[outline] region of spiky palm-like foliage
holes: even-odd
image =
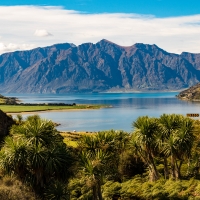
[[[17,173],[19,177],[23,177],[27,170],[27,164],[26,160],[28,156],[28,154],[27,150],[29,147],[26,140],[23,140],[20,138],[15,139],[17,138],[9,137],[9,136],[5,138],[5,141],[4,146],[1,151],[0,154],[1,159],[0,160],[0,165],[8,174]]]
[[[69,197],[68,191],[66,186],[67,185],[63,183],[58,181],[55,181],[51,183],[45,190],[44,194],[44,198],[50,200],[70,200],[70,195]]]
[[[140,117],[134,122],[133,123],[134,133],[133,131],[131,142],[132,146],[134,146],[139,155],[148,166],[149,170],[149,176],[151,181],[156,181],[159,177],[159,175],[156,167],[154,153],[155,152],[157,147],[157,143],[156,143],[159,131],[159,127],[158,120],[154,118],[150,118],[147,116],[143,116],[145,117]]]
[[[81,149],[80,160],[80,164],[83,170],[83,172],[87,178],[87,182],[90,183],[93,193],[94,199],[96,198],[102,199],[101,188],[102,183],[103,185],[103,179],[106,177],[111,177],[115,178],[119,176],[118,170],[120,162],[120,156],[125,149],[126,143],[128,140],[128,134],[122,131],[117,131],[111,130],[109,131],[101,131],[94,135],[90,136],[84,136],[80,139],[79,144],[79,148]]]
[[[80,165],[83,171],[86,178],[87,185],[92,188],[93,194],[93,199],[95,200],[100,199],[98,200],[102,200],[102,196],[101,185],[103,184],[103,180],[104,176],[108,170],[107,165],[110,159],[109,154],[104,152],[101,150],[98,149],[93,152],[86,152],[82,151],[80,155]]]
[[[44,146],[51,146],[60,142],[62,142],[63,138],[58,133],[52,121],[44,119],[41,119],[38,115],[34,115],[34,116],[27,117],[29,118],[23,123],[18,126],[13,126],[11,129],[11,134],[13,135],[17,135],[26,138],[30,144],[37,146],[40,144]]]
[[[181,115],[171,114],[173,115],[167,115],[165,114],[160,117],[159,121],[161,125],[162,130],[160,133],[160,137],[162,141],[161,144],[161,152],[165,154],[163,156],[165,160],[169,157],[170,157],[171,169],[171,174],[172,178],[177,179],[181,178],[180,177],[180,172],[181,166],[185,159],[189,160],[191,153],[192,146],[194,141],[194,137],[193,133],[194,129],[194,121]],[[165,168],[167,167],[165,164]]]
[[[32,185],[37,194],[42,194],[45,187],[53,181],[56,180],[66,182],[70,175],[69,171],[73,161],[72,156],[67,146],[63,143],[62,138],[57,132],[52,122],[41,119],[37,116],[34,116],[26,121],[20,125],[12,128],[12,137],[7,137],[3,148],[0,153],[1,158],[0,160],[1,168],[5,170],[8,173],[17,175],[22,181],[27,182]]]

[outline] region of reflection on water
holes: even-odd
[[[84,94],[33,94],[29,95],[25,94],[2,94],[8,96],[14,96],[19,98],[24,102],[34,103],[47,102],[67,103],[88,104],[101,104],[112,105],[114,108],[108,108],[97,110],[88,110],[60,112],[42,112],[38,114],[43,118],[50,119],[61,124],[58,128],[58,130],[74,130],[95,131],[113,129],[124,130],[129,132],[132,131],[132,122],[137,119],[138,116],[142,116],[146,115],[154,117],[158,117],[164,113],[174,113],[186,115],[188,113],[200,113],[200,103],[194,102],[180,101],[174,97],[179,93],[173,92],[166,93],[106,93]],[[23,116],[28,116],[27,114]]]

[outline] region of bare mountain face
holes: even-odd
[[[161,49],[155,45],[138,44],[128,47],[123,47],[106,40],[102,40],[95,44],[87,43],[77,46],[68,43],[55,45],[48,47],[35,49],[27,51],[20,51],[11,53],[7,53],[0,56],[0,92],[7,93],[55,93],[78,92],[126,91],[137,90],[178,90],[192,86],[200,81],[200,54],[182,53],[181,55],[169,53]]]

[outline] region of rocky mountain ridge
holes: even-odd
[[[53,45],[49,47],[39,48],[27,51],[19,51],[11,53],[7,53],[0,56],[0,93],[55,93],[78,92],[101,92],[108,91],[159,90],[178,90],[192,86],[200,81],[200,54],[194,54],[185,52],[180,55],[166,52],[157,46],[139,43],[132,46],[126,47],[120,46],[104,39],[95,44],[91,43],[87,43],[77,46],[68,43]]]

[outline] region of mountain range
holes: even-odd
[[[200,82],[200,54],[196,54],[184,52],[180,54],[181,55],[167,52],[155,45],[151,45],[138,43],[128,47],[120,46],[104,39],[95,44],[91,43],[85,43],[77,46],[69,43],[57,44],[48,47],[36,48],[32,50],[7,53],[0,55],[0,93],[56,93],[79,92],[135,91],[160,90],[178,90],[187,88]]]

